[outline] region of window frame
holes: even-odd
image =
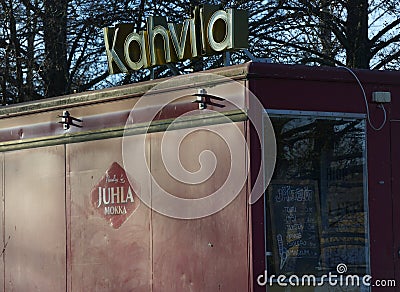
[[[369,223],[368,176],[368,165],[367,120],[366,122],[367,115],[363,113],[335,112],[321,111],[288,110],[280,109],[264,109],[262,116],[263,130],[262,137],[264,142],[265,133],[264,132],[266,115],[268,119],[278,117],[289,117],[298,118],[305,117],[322,119],[360,120],[364,120],[364,134],[363,161],[364,159],[363,168],[363,188],[364,220],[365,238],[366,242],[365,247],[365,259],[366,265],[365,274],[371,274],[370,251],[370,232]],[[268,250],[268,229],[267,216],[269,216],[268,212],[267,200],[266,195],[268,195],[267,189],[269,185],[265,185],[265,178],[264,180],[264,233],[264,246],[265,266],[265,270],[268,271],[269,262],[269,258],[273,256],[273,252]],[[260,158],[265,162],[264,152],[263,150]],[[315,279],[320,280],[319,276]],[[361,285],[359,289],[363,289]],[[325,280],[326,283],[329,280]],[[271,123],[273,128],[272,121]]]

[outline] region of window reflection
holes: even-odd
[[[267,192],[267,250],[273,253],[268,258],[268,270],[276,274],[309,274],[320,275],[335,270],[338,264],[343,263],[347,265],[349,273],[366,273],[367,246],[366,211],[364,182],[365,144],[365,120],[301,116],[292,116],[283,115],[270,117],[275,131],[277,146],[277,162],[273,178]],[[277,196],[283,192],[294,195],[294,200],[279,201]],[[297,194],[308,191],[312,194],[312,200],[298,199]],[[294,232],[294,224],[299,224]]]

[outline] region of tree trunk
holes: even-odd
[[[331,23],[329,17],[331,13],[330,8],[330,0],[323,0],[321,1],[322,13],[320,19],[320,23],[319,36],[321,41],[322,49],[322,53],[334,59],[333,49],[332,44],[332,30]],[[333,67],[334,63],[330,62]]]
[[[34,80],[35,61],[34,57],[35,42],[35,38],[37,27],[37,18],[31,14],[31,9],[26,9],[26,14],[27,20],[32,24],[27,27],[28,32],[27,33],[27,53],[26,78],[25,93],[27,97],[26,100],[34,100],[34,83],[33,78]],[[35,1],[35,5],[38,5],[37,1]]]
[[[69,77],[67,65],[67,14],[68,0],[45,0],[44,3],[45,13],[43,18],[45,50],[46,58],[44,69],[45,73],[45,96],[48,97],[66,94],[67,92],[67,86]]]
[[[368,36],[368,0],[347,0],[347,16],[346,29],[348,42],[348,46],[346,49],[346,63],[348,67],[353,68],[360,68],[369,69],[369,64],[371,57],[370,46]]]

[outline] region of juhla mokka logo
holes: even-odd
[[[93,188],[91,194],[91,199],[92,205],[100,215],[102,217],[107,220],[112,227],[119,228],[138,207],[140,201],[129,182],[125,171],[118,163],[114,162],[101,179]]]

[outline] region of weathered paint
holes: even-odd
[[[5,246],[4,259],[5,291],[64,291],[66,287],[66,258],[65,196],[64,146],[55,146],[4,153],[4,193],[5,215],[4,219],[5,227]]]
[[[221,211],[201,219],[191,220],[180,220],[167,217],[156,212],[152,212],[153,272],[153,291],[246,291],[248,287],[249,259],[248,242],[248,204],[247,189],[244,187],[235,199],[225,208]],[[186,199],[197,199],[207,196],[212,193],[224,183],[230,171],[230,165],[231,155],[224,141],[212,133],[204,131],[197,131],[188,136],[181,145],[181,162],[187,170],[196,171],[199,167],[198,156],[203,149],[210,149],[218,159],[227,162],[223,164],[218,163],[213,176],[207,181],[197,185],[190,185],[184,184],[172,178],[162,166],[161,155],[161,141],[163,133],[153,133],[151,140],[151,164],[152,174],[158,183],[168,191]],[[213,127],[215,131],[227,133],[235,131],[236,124],[223,124]],[[245,127],[244,122],[237,124],[243,133]],[[179,130],[172,133],[179,138]],[[153,191],[153,197],[158,195]]]
[[[169,218],[154,212],[143,203],[119,229],[113,229],[94,210],[90,201],[90,192],[113,161],[122,165],[121,143],[125,119],[138,97],[162,81],[158,80],[139,84],[57,98],[9,107],[0,108],[0,193],[4,207],[0,207],[3,246],[7,243],[0,268],[0,284],[8,291],[16,290],[21,291],[90,291],[180,291],[184,288],[201,291],[265,291],[255,280],[265,269],[264,226],[264,203],[262,199],[252,206],[247,205],[248,189],[244,189],[230,205],[215,215],[196,220],[178,220]],[[371,274],[376,278],[400,280],[399,235],[395,228],[400,225],[399,198],[399,151],[400,89],[399,72],[355,71],[364,85],[369,101],[373,91],[391,91],[392,103],[384,105],[388,112],[388,121],[382,131],[376,132],[367,127],[369,221]],[[265,108],[274,109],[366,113],[361,91],[353,77],[343,69],[251,63],[213,71],[239,80],[258,96]],[[193,88],[185,84],[176,83],[174,88],[163,88],[158,94],[182,94],[183,98],[179,103],[165,109],[147,138],[146,156],[150,162],[152,171],[167,188],[178,190],[183,194],[203,195],[223,180],[226,168],[223,164],[213,183],[192,193],[168,177],[159,165],[159,139],[173,118],[196,107],[188,93],[193,93]],[[230,117],[240,126],[251,148],[250,177],[253,183],[261,160],[260,145],[246,119],[246,113],[226,105],[223,110],[215,109]],[[196,134],[188,145],[193,147],[182,155],[190,167],[197,166],[190,158],[198,155],[198,147],[212,142],[216,152],[225,155],[224,148],[211,138]],[[83,119],[83,129],[73,128],[65,134],[56,117],[68,109],[73,116]],[[181,124],[182,128],[200,126],[205,120],[210,124],[220,124],[211,117],[201,117]],[[382,121],[382,112],[370,102],[371,118],[376,126]],[[138,130],[133,130],[129,139],[140,139],[144,128],[139,129],[142,115],[138,110],[137,120]],[[152,186],[140,186],[143,193],[152,194]],[[395,289],[374,287],[372,291],[395,291]],[[236,94],[227,90],[219,95]],[[242,99],[242,110],[247,107]]]
[[[114,229],[93,207],[90,196],[91,191],[112,161],[122,164],[121,149],[121,138],[117,138],[67,145],[67,183],[69,187],[70,207],[70,226],[68,242],[70,249],[68,259],[69,271],[69,291],[151,291],[152,260],[151,251],[150,209],[141,203],[137,209],[119,229]],[[149,192],[144,185],[141,191]]]

